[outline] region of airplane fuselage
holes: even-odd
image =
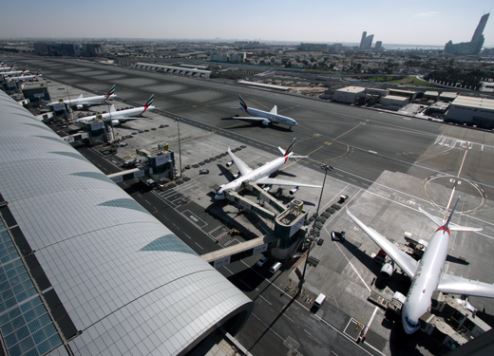
[[[49,104],[51,106],[59,104],[65,104],[71,106],[88,106],[104,104],[107,100],[116,98],[116,94],[111,94],[110,96],[102,95],[83,98],[63,99],[60,101],[53,102]]]
[[[432,294],[436,291],[448,253],[448,249],[450,234],[449,229],[442,226],[435,232],[426,249],[419,263],[405,302],[402,309],[402,321],[405,332],[409,334],[413,333],[419,329],[419,318],[425,313],[430,310]]]
[[[26,81],[34,79],[39,77],[40,75],[23,75],[19,76],[9,77],[6,79],[9,81]]]
[[[295,126],[297,125],[297,121],[291,118],[286,116],[280,115],[265,111],[261,110],[255,108],[247,107],[246,112],[248,114],[251,116],[265,118],[268,124],[271,123],[286,125],[290,127]]]
[[[279,170],[288,160],[288,156],[282,156],[270,161],[246,174],[228,183],[221,185],[217,192],[216,191],[215,199],[224,199],[224,191],[238,191],[242,186],[243,182],[254,182],[259,179],[268,177],[272,174]]]
[[[138,116],[148,110],[151,110],[155,108],[154,106],[149,106],[145,111],[145,107],[139,107],[128,109],[117,111],[104,113],[90,116],[81,118],[76,120],[78,122],[83,122],[87,123],[92,121],[96,119],[101,119],[105,121],[108,120],[117,121],[127,117],[131,117]]]
[[[9,71],[1,72],[0,75],[5,77],[6,76],[8,77],[9,76],[21,74],[26,72],[25,71],[17,70],[11,70],[13,71]]]

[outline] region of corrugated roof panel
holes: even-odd
[[[76,354],[110,354],[111,349],[120,354],[140,354],[151,352],[162,354],[175,354],[185,349],[212,328],[233,313],[246,308],[250,301],[244,294],[198,256],[160,222],[145,210],[120,188],[102,176],[101,172],[55,134],[41,127],[25,109],[0,91],[0,190],[22,230],[29,245],[26,251],[34,250],[38,261],[71,320],[81,334],[73,338],[68,344]]]

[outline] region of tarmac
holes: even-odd
[[[247,146],[236,153],[253,168],[275,157],[277,145],[285,147],[297,136],[296,153],[311,157],[288,166],[286,173],[301,181],[322,182],[321,162],[331,164],[335,169],[329,173],[321,206],[323,212],[342,194],[350,196],[346,206],[363,221],[390,239],[402,242],[404,231],[410,232],[414,238],[427,240],[435,229],[431,222],[417,211],[419,206],[440,217],[452,203],[452,191],[462,197],[455,223],[485,227],[481,233],[456,233],[450,244],[450,253],[471,262],[468,266],[446,263],[446,271],[466,277],[493,283],[492,271],[494,267],[493,182],[494,136],[490,133],[353,107],[244,87],[232,83],[193,79],[80,61],[60,59],[27,59],[24,63],[39,67],[45,77],[100,94],[116,82],[119,98],[130,104],[141,104],[151,93],[155,93],[155,104],[162,110],[159,115],[152,113],[115,130],[121,137],[137,131],[127,142],[128,146],[119,149],[119,158],[126,159],[138,148],[153,147],[159,143],[167,143],[176,151],[178,140],[175,117],[181,117],[182,166],[192,166],[183,173],[192,179],[168,191],[137,192],[132,195],[189,244],[200,254],[233,242],[225,226],[208,212],[212,204],[211,193],[217,185],[227,182],[222,167],[229,157],[211,159],[225,152],[227,147]],[[304,295],[293,301],[289,292],[295,266],[288,266],[285,272],[270,276],[265,269],[251,268],[256,258],[241,261],[220,270],[255,301],[254,313],[236,337],[254,354],[297,352],[304,354],[397,354],[402,351],[430,353],[420,342],[420,338],[404,338],[398,325],[388,325],[382,312],[366,301],[374,285],[376,267],[370,256],[379,249],[350,220],[342,209],[329,216],[321,230],[324,245],[314,247],[310,254],[319,260],[317,267],[309,266]],[[238,94],[242,95],[249,105],[266,109],[277,103],[280,113],[296,118],[300,124],[291,132],[283,128],[259,127],[226,119],[238,113]],[[487,322],[494,326],[494,301],[483,298],[470,298]],[[354,344],[349,330],[354,321],[363,324],[371,323],[368,336],[364,344]],[[295,196],[303,200],[310,215],[315,212],[319,191],[302,188]],[[329,298],[316,314],[309,313],[311,295],[324,292]],[[247,226],[256,234],[262,234],[262,228],[239,213],[234,219]],[[330,241],[331,230],[344,230],[347,234],[346,242]],[[110,172],[115,165],[104,158],[94,158],[102,169]],[[199,168],[209,168],[210,174],[200,175]],[[225,212],[233,217],[235,210]],[[383,293],[391,294],[388,286]],[[71,88],[74,94],[81,91]]]

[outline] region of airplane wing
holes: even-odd
[[[361,221],[356,217],[347,209],[346,211],[350,218],[384,251],[401,269],[402,271],[410,277],[414,276],[417,269],[418,263],[417,261],[407,254],[399,249],[396,245],[389,240],[378,232],[370,227],[367,226]]]
[[[289,180],[274,178],[261,178],[256,181],[256,183],[261,184],[266,184],[284,186],[293,186],[306,187],[317,188],[321,188],[321,185],[316,185],[297,182],[296,182]]]
[[[271,108],[270,113],[275,114],[273,115],[277,115],[277,105],[274,105],[272,109]]]
[[[458,294],[462,295],[483,297],[494,298],[494,284],[491,284],[474,280],[467,279],[459,276],[456,276],[445,273],[443,273],[439,282],[437,289],[438,290],[444,293]]]
[[[241,175],[245,175],[252,171],[252,169],[242,160],[238,157],[231,151],[230,147],[228,147],[228,153],[235,164],[239,170],[241,174]]]

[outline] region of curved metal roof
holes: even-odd
[[[87,355],[94,354],[176,354],[182,352],[201,338],[225,318],[247,307],[250,300],[218,272],[200,258],[183,242],[75,150],[8,96],[0,90],[0,192],[9,203],[9,207],[22,230],[26,239],[77,330],[81,332],[67,343],[74,353]]]

